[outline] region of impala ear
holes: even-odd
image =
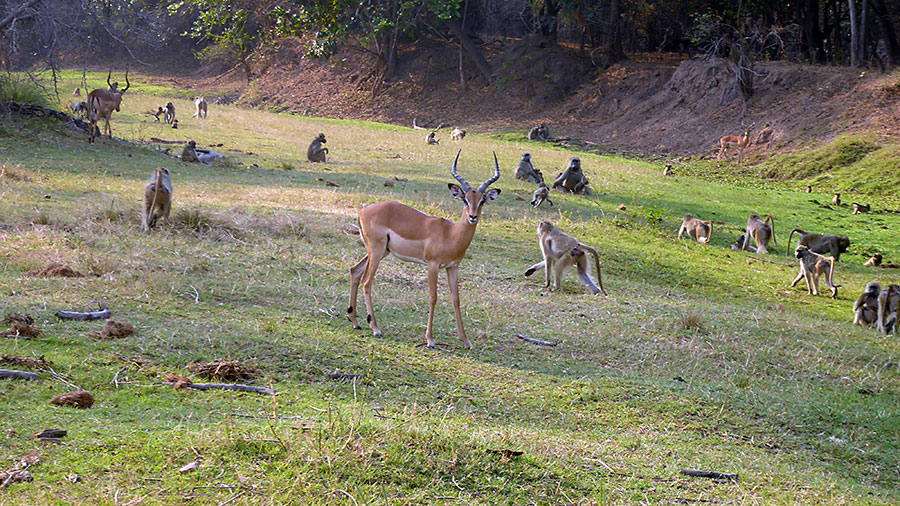
[[[452,196],[459,199],[464,200],[465,192],[458,184],[448,183],[448,187]]]
[[[491,201],[496,200],[501,192],[501,190],[499,189],[491,189],[485,193],[485,196],[486,200]]]

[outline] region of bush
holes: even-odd
[[[51,106],[51,102],[45,90],[36,84],[30,81],[21,80],[15,80],[8,78],[0,78],[0,101],[6,102],[13,101],[20,103],[25,103],[49,107]]]

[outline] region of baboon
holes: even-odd
[[[581,283],[594,294],[601,293],[608,295],[603,286],[598,254],[594,249],[555,228],[551,222],[545,221],[538,226],[539,243],[544,260],[526,269],[525,276],[529,276],[539,269],[543,267],[545,271],[545,286],[550,287],[551,269],[554,273],[556,290],[560,290],[560,282],[565,270],[574,264],[577,266],[577,276]],[[585,256],[586,251],[593,255],[598,278],[599,289],[594,283],[589,274],[588,262]]]
[[[196,97],[194,100],[196,111],[192,116],[192,118],[196,117],[199,119],[206,119],[208,110],[208,106],[207,102],[204,97]]]
[[[750,133],[755,123],[745,130],[744,136],[727,135],[720,138],[720,150],[717,157],[717,160],[721,159],[722,155],[725,154],[728,149],[735,147],[739,149],[739,165],[742,164],[744,149],[749,145]]]
[[[165,106],[165,110],[164,119],[166,124],[172,124],[175,119],[175,108],[174,104],[170,100]]]
[[[439,140],[435,138],[435,131],[430,131],[426,136],[425,141],[427,145],[437,145],[439,144]]]
[[[155,116],[155,120],[156,122],[160,122],[160,116],[165,116],[165,111],[162,106],[159,106],[157,111],[153,114]]]
[[[806,193],[812,193],[812,189],[811,185],[808,185],[806,189]]]
[[[832,293],[831,297],[836,299],[839,285],[834,285],[833,280],[834,259],[831,257],[825,257],[812,251],[806,246],[802,245],[798,245],[795,251],[795,255],[800,261],[800,271],[798,275],[790,285],[790,287],[794,287],[801,279],[805,277],[807,284],[809,294],[814,295],[819,295],[818,284],[818,279],[821,274],[825,274],[825,280]]]
[[[758,214],[754,213],[749,217],[744,237],[744,243],[741,249],[748,250],[749,241],[752,237],[756,244],[756,252],[765,254],[768,253],[767,248],[770,238],[777,247],[777,241],[774,229],[774,218],[769,214],[764,221]]]
[[[825,235],[813,233],[808,233],[798,228],[794,228],[789,235],[788,252],[790,249],[793,233],[798,232],[800,235],[798,245],[803,245],[809,247],[812,251],[822,254],[830,253],[833,258],[838,262],[841,254],[846,252],[850,244],[849,237],[838,235]]]
[[[896,329],[895,324],[897,323],[898,305],[900,305],[900,287],[896,284],[889,284],[879,295],[876,322],[876,328],[879,332],[887,334],[892,332],[896,333]]]
[[[356,330],[360,328],[356,317],[358,288],[362,281],[367,313],[367,320],[375,336],[382,335],[375,318],[371,290],[378,265],[389,252],[401,259],[426,265],[429,294],[429,312],[425,337],[427,347],[433,348],[436,344],[433,338],[433,319],[437,296],[438,273],[442,269],[446,269],[448,284],[454,309],[458,336],[466,348],[472,348],[466,336],[460,311],[458,282],[459,266],[474,235],[483,209],[483,205],[498,198],[501,190],[487,188],[501,177],[496,156],[493,176],[474,189],[457,173],[458,153],[450,172],[460,184],[448,184],[451,195],[463,203],[462,217],[455,223],[446,219],[427,215],[415,209],[397,202],[379,202],[365,207],[359,211],[360,234],[366,247],[367,255],[350,269],[351,279],[348,313],[348,318]]]
[[[531,129],[528,135],[528,139],[534,141],[548,141],[550,138],[549,130],[547,126],[542,122],[540,125]]]
[[[870,326],[875,324],[878,312],[878,301],[881,290],[880,284],[875,281],[871,281],[866,286],[864,291],[856,301],[853,306],[854,318],[853,323],[856,325]]]
[[[525,152],[522,156],[516,167],[514,174],[514,178],[540,185],[544,183],[542,174],[539,170],[535,169],[532,162],[530,153]]]
[[[863,265],[870,266],[881,266],[883,259],[883,255],[879,252],[875,252]]]
[[[181,158],[183,162],[195,163],[199,163],[200,161],[196,151],[196,144],[194,140],[190,140],[184,148],[182,153]]]
[[[179,120],[175,119],[172,121],[172,125],[171,128],[173,129],[177,129],[178,127],[178,121]]]
[[[78,116],[76,117],[82,118],[86,117],[87,113],[88,113],[87,102],[83,101],[80,101],[69,106],[73,116]]]
[[[663,171],[663,177],[673,175],[673,171],[671,163],[667,162]]]
[[[713,228],[711,220],[703,221],[692,217],[692,214],[686,214],[683,219],[683,221],[678,234],[678,239],[681,239],[684,233],[687,232],[690,237],[695,239],[699,243],[709,244]]]
[[[757,252],[756,248],[747,244],[745,246],[745,235],[741,233],[738,237],[735,243],[731,245],[731,250],[740,251],[748,251],[756,253]]]
[[[834,198],[833,196],[832,204],[835,206],[840,206],[841,204],[840,193],[834,193]]]
[[[307,153],[307,159],[311,162],[319,162],[326,163],[326,153],[330,153],[327,148],[321,146],[326,143],[325,134],[320,132],[311,143],[308,148]]]
[[[451,139],[455,141],[461,141],[466,135],[466,130],[456,127],[451,132]]]
[[[81,96],[80,87],[76,87],[76,88],[73,93],[72,96],[79,97]]]
[[[582,193],[589,196],[592,193],[588,187],[589,181],[584,175],[581,168],[580,159],[576,157],[572,157],[567,168],[562,173],[557,176],[552,185],[552,189],[561,188],[566,191],[578,194]]]
[[[144,231],[149,233],[150,229],[154,227],[158,218],[161,217],[168,220],[170,212],[172,200],[172,186],[168,170],[162,167],[156,169],[154,176],[145,186],[144,199],[144,207],[142,215],[142,222]]]
[[[856,215],[862,214],[869,213],[871,208],[870,205],[863,204],[853,203],[853,214]]]
[[[546,184],[542,181],[537,189],[533,193],[533,197],[531,203],[532,206],[536,208],[540,206],[546,200],[552,207],[553,205],[552,201],[549,198],[550,191]]]

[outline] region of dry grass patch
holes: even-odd
[[[7,330],[2,332],[3,335],[18,336],[29,338],[37,337],[42,335],[42,330],[33,326],[34,321],[31,316],[24,313],[9,313],[4,319],[4,323],[11,327]]]
[[[105,323],[101,330],[89,333],[90,336],[102,340],[121,339],[135,334],[136,332],[135,328],[132,324],[125,322],[120,322],[110,319],[105,322]]]
[[[52,362],[45,359],[43,355],[37,358],[5,355],[0,360],[0,364],[17,366],[18,367],[25,367],[33,369],[43,369],[41,368],[52,366]]]
[[[75,270],[67,265],[54,262],[42,269],[39,268],[30,270],[25,273],[26,276],[47,278],[50,277],[68,277],[72,278],[85,277],[85,274]]]
[[[254,368],[242,365],[233,361],[227,361],[219,360],[206,363],[192,363],[187,367],[190,371],[200,376],[213,380],[221,380],[230,381],[249,380],[256,377],[256,372]]]
[[[17,166],[15,167],[3,165],[0,168],[0,179],[3,179],[11,181],[24,182],[31,182],[33,179],[28,172]]]

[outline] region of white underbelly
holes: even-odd
[[[412,257],[402,255],[397,253],[393,251],[390,251],[393,255],[400,259],[405,261],[417,263],[425,265],[426,263],[423,259]]]

